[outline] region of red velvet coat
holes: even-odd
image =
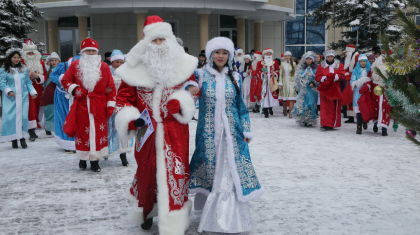
[[[109,67],[105,62],[101,62],[101,78],[96,84],[92,92],[89,92],[87,96],[79,98],[75,97],[75,101],[70,109],[76,109],[75,116],[70,116],[71,110],[64,124],[64,129],[66,129],[67,122],[72,123],[76,123],[77,127],[75,141],[78,159],[93,161],[98,161],[104,156],[108,155],[108,146],[107,107],[115,107],[116,94],[116,90],[113,78]],[[83,84],[83,78],[79,77],[79,71],[78,67],[80,60],[73,62],[64,75],[61,81],[63,87],[70,95],[76,87],[81,87],[86,90]],[[112,88],[112,92],[106,93],[106,88]]]
[[[36,127],[41,128],[40,123],[39,125],[40,117],[39,119],[40,113],[40,107],[41,97],[43,93],[44,86],[42,84],[46,81],[48,80],[48,74],[46,70],[44,62],[41,59],[40,62],[43,69],[42,74],[38,71],[39,79],[40,80],[38,80],[34,78],[30,78],[32,81],[34,87],[38,94],[36,98],[34,99],[30,98],[29,101],[28,122],[29,120],[28,129],[38,128]],[[22,63],[25,64],[24,60],[22,58]],[[43,115],[43,113],[40,114]]]
[[[272,78],[269,79],[273,79],[273,75],[278,82],[279,76],[279,65],[277,61],[273,59],[273,64],[268,68],[264,60],[262,60],[258,62],[255,75],[258,77],[256,89],[255,92],[255,96],[256,96],[258,101],[259,101],[263,98],[262,95],[262,87],[263,83],[262,76],[264,72],[263,73],[263,68],[268,69],[266,70],[270,69],[271,74]],[[279,90],[277,90],[272,92],[273,97],[274,99],[278,99]],[[269,92],[269,90],[266,91]]]
[[[133,197],[137,206],[131,213],[131,221],[140,224],[147,219],[145,218],[156,216],[157,207],[159,211],[159,228],[162,234],[168,234],[161,231],[173,230],[184,231],[189,222],[189,212],[192,204],[188,199],[189,177],[189,129],[188,124],[191,120],[196,110],[194,100],[190,93],[185,90],[188,85],[198,86],[194,73],[197,63],[197,58],[184,54],[178,67],[177,76],[169,87],[156,83],[148,73],[146,67],[129,61],[116,70],[116,74],[122,79],[117,96],[117,103],[116,128],[120,138],[124,141],[135,137],[138,144],[140,132],[129,123],[139,118],[145,108],[149,113],[154,131],[141,148],[135,147],[135,157],[138,168],[130,189],[130,193]],[[175,109],[168,104],[170,100],[179,100],[179,112],[172,114],[168,111]]]
[[[328,89],[327,91],[320,91],[320,101],[321,117],[320,115],[321,122],[321,126],[334,127],[341,127],[341,99],[329,99]],[[324,83],[324,76],[330,79],[338,77],[338,80],[333,82],[331,88],[331,92],[335,92],[340,89],[340,82],[344,77],[345,71],[344,73],[343,65],[336,59],[334,65],[328,66],[324,59],[318,67],[315,77],[316,82]]]

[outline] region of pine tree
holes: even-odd
[[[42,13],[31,3],[35,0],[0,0],[0,65],[1,67],[5,59],[5,54],[8,49],[12,47],[21,47],[21,43],[26,39],[27,35],[33,31],[37,32],[36,31],[31,24],[37,22],[37,18],[42,17]],[[43,43],[33,42],[37,45],[44,45]]]
[[[383,34],[389,35],[390,42],[397,42],[401,36],[401,27],[392,23],[392,19],[396,17],[395,10],[406,6],[400,1],[396,0],[330,0],[315,10],[306,14],[315,18],[314,25],[327,21],[330,24],[326,27],[329,29],[336,28],[343,28],[348,31],[342,31],[343,40],[339,40],[330,44],[330,48],[344,50],[347,44],[359,45],[357,47],[360,52],[364,52],[371,51],[378,46],[378,35]]]
[[[381,76],[385,79],[387,88],[385,93],[390,104],[393,108],[390,116],[395,119],[410,131],[420,131],[420,26],[416,25],[415,18],[410,16],[401,10],[397,10],[398,21],[402,22],[404,37],[399,44],[394,44],[390,43],[389,36],[385,35],[381,37],[386,53],[387,51],[386,63],[389,70],[388,78]],[[416,0],[408,0],[410,8],[419,13],[420,3]],[[407,133],[407,138],[416,144],[420,146],[420,142]],[[392,45],[392,56],[389,52],[390,45]]]

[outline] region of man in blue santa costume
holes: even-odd
[[[243,49],[241,47],[237,47],[239,48],[236,48],[235,53],[234,63],[234,67],[238,73],[242,76],[244,71],[245,59]]]
[[[178,44],[174,35],[170,24],[165,22],[159,16],[149,16],[144,23],[144,38],[135,45],[126,56],[126,62],[116,70],[116,75],[121,77],[122,81],[118,91],[117,102],[116,128],[119,136],[123,141],[127,141],[135,136],[136,144],[134,152],[138,167],[128,195],[133,205],[129,218],[132,223],[141,224],[142,229],[149,230],[153,223],[153,216],[159,216],[159,234],[164,235],[182,235],[189,226],[189,216],[192,203],[188,200],[189,176],[189,132],[188,123],[192,118],[195,112],[195,105],[192,95],[198,92],[198,86],[194,74],[198,62],[197,58],[185,53],[183,47]],[[152,126],[154,131],[141,146],[140,144],[143,126],[145,122],[139,115],[146,110],[149,114],[151,124],[145,127]]]

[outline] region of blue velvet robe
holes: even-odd
[[[70,66],[71,62],[64,62],[59,64],[49,76],[50,80],[56,84],[56,90],[54,96],[54,129],[55,139],[56,143],[60,145],[63,149],[68,150],[75,150],[75,138],[70,138],[63,132],[63,128],[64,122],[70,109],[69,104],[69,99],[65,96],[70,97],[65,91],[61,84],[60,79],[65,72]],[[75,61],[79,59],[81,55],[76,55],[71,61]],[[64,66],[66,63],[66,67]]]
[[[315,76],[317,67],[313,68],[307,67],[297,76],[295,78],[294,89],[298,90],[298,95],[297,100],[294,111],[295,115],[294,116],[299,124],[308,124],[315,125],[317,122],[317,115],[316,111],[319,92],[317,91],[316,86],[310,87],[311,83],[315,84]]]
[[[7,72],[4,68],[0,68],[0,90],[2,90],[2,126],[0,138],[0,142],[5,142],[29,137],[28,132],[28,115],[30,94],[36,94],[36,92],[29,77],[26,67],[19,69],[13,69],[12,73]],[[10,91],[14,91],[15,97],[7,96]],[[15,73],[19,75],[15,77]]]
[[[242,98],[242,94],[237,92],[227,73],[227,66],[218,76],[215,70],[208,66],[199,72],[199,85],[201,89],[198,124],[196,134],[196,148],[190,163],[190,193],[202,193],[207,195],[212,191],[215,174],[216,156],[216,149],[215,145],[220,139],[220,133],[222,133],[222,122],[227,138],[227,154],[229,165],[239,201],[248,201],[261,195],[264,191],[257,178],[249,153],[248,143],[244,142],[245,137],[251,138],[249,113]],[[216,80],[225,78],[225,88],[221,87],[217,88]],[[225,105],[216,106],[216,97],[222,98],[224,95]],[[235,79],[240,87],[241,83],[241,79],[238,73],[233,72]],[[221,117],[216,117],[220,110]]]

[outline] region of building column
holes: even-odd
[[[79,40],[80,47],[81,49],[81,44],[88,36],[88,21],[87,23],[88,17],[91,15],[88,13],[77,13],[75,14],[78,19]]]
[[[51,17],[45,16],[45,20],[47,21],[48,33],[48,51],[49,53],[56,52],[58,53],[58,21],[59,17]]]
[[[200,50],[205,50],[206,45],[209,40],[209,14],[211,14],[211,11],[209,10],[203,10],[196,12],[199,14],[200,32]]]
[[[139,41],[143,39],[143,33],[144,23],[146,19],[146,15],[148,12],[148,10],[142,9],[137,9],[133,11],[136,15],[137,21],[137,41]]]
[[[245,48],[246,44],[245,39],[246,38],[245,33],[245,19],[248,17],[244,15],[237,15],[239,16],[235,16],[235,18],[237,21],[237,46],[242,48],[244,51],[245,53]]]
[[[254,49],[257,51],[262,51],[262,23],[265,21],[261,20],[255,20],[254,23]]]

